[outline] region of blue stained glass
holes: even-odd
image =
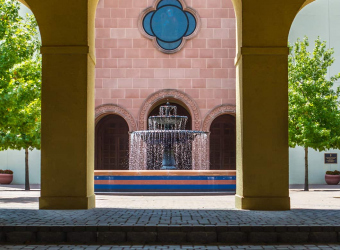
[[[158,4],[157,8],[159,8],[166,5],[173,5],[178,7],[182,9],[182,6],[180,2],[176,0],[163,0]]]
[[[146,33],[152,36],[154,36],[154,35],[151,28],[151,20],[153,13],[154,15],[154,10],[153,12],[149,12],[144,18],[143,22],[143,26]]]
[[[197,27],[197,21],[194,15],[189,12],[183,10],[183,6],[181,4],[178,0],[161,0],[157,6],[156,10],[150,12],[145,15],[142,23],[145,32],[149,35],[155,37],[157,42],[159,46],[165,50],[173,50],[177,48],[181,45],[183,41],[183,37],[189,36],[194,32]]]
[[[175,48],[179,47],[182,42],[182,39],[178,40],[180,41],[170,43],[159,41],[161,40],[157,39],[157,43],[164,49],[169,50],[177,49]]]
[[[188,36],[192,34],[196,28],[196,20],[194,16],[190,13],[189,12],[185,12],[186,16],[187,15],[189,22],[189,26],[185,35],[186,36]]]
[[[180,9],[174,6],[164,6],[157,10],[154,14],[151,20],[151,28],[156,37],[160,40],[167,42],[174,42],[182,38],[185,34],[187,30],[188,26],[188,19],[184,12]]]

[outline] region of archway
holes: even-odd
[[[95,149],[95,170],[124,170],[128,169],[129,135],[129,127],[126,121],[122,117],[118,115],[110,114],[101,119],[96,126]]]
[[[120,116],[123,117],[126,122],[127,122],[129,129],[130,132],[138,130],[137,129],[137,128],[135,120],[131,114],[130,112],[129,112],[125,109],[115,104],[104,104],[99,106],[98,106],[95,111],[95,122],[96,124],[104,117],[110,114],[115,114]]]
[[[212,123],[210,127],[210,163],[210,170],[236,170],[236,121],[234,116],[226,114],[228,115],[219,115]]]
[[[47,83],[43,89],[42,142],[42,192],[40,200],[40,208],[94,208],[93,175],[93,149],[94,123],[93,118],[94,104],[93,100],[94,74],[94,15],[97,1],[79,1],[66,7],[57,0],[41,1],[25,0],[37,17],[43,36],[43,84]],[[238,55],[236,59],[238,80],[238,110],[237,115],[238,133],[238,184],[236,207],[246,209],[289,209],[288,176],[287,127],[286,97],[287,71],[287,38],[289,27],[293,18],[306,1],[302,0],[256,1],[233,0],[237,18]],[[281,173],[268,181],[269,167],[274,171]],[[55,182],[63,179],[64,186],[51,185],[51,179]],[[200,122],[195,116],[195,129]],[[250,185],[243,185],[247,180],[251,180]],[[255,115],[260,109],[261,117]],[[65,178],[65,171],[70,174]]]
[[[190,113],[192,117],[192,128],[195,130],[200,130],[201,122],[200,113],[199,108],[197,104],[190,96],[183,92],[178,90],[172,89],[161,90],[156,92],[152,94],[146,99],[141,107],[139,114],[138,125],[139,130],[145,130],[147,127],[147,119],[150,112],[155,107],[161,103],[165,103],[167,100],[172,103],[177,103],[186,108]]]

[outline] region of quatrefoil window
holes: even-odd
[[[186,41],[192,38],[197,34],[200,27],[200,18],[196,11],[186,6],[184,0],[156,0],[153,6],[148,8],[142,12],[139,18],[139,22],[138,22],[140,30],[144,36],[152,40],[156,48],[165,53],[174,53],[180,50],[184,45]]]

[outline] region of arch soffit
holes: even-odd
[[[315,1],[316,0],[306,0],[305,2],[300,9],[301,12],[301,8],[302,9],[308,5],[309,4]]]
[[[104,117],[108,115],[113,114],[118,115],[125,119],[129,127],[130,132],[132,131],[136,131],[137,129],[136,123],[132,115],[125,109],[115,104],[105,104],[98,106],[95,110],[95,124],[96,124]]]
[[[28,4],[27,4],[25,0],[16,0],[19,2],[23,4],[27,7],[30,8]]]
[[[181,102],[188,108],[192,118],[192,126],[193,130],[199,130],[201,125],[200,110],[197,104],[190,96],[183,92],[178,90],[172,89],[167,89],[165,90],[161,90],[156,92],[152,94],[145,100],[140,109],[138,122],[139,130],[146,130],[147,126],[147,117],[153,107],[159,102],[163,100],[168,98],[177,100]]]
[[[236,107],[235,105],[227,104],[223,104],[218,106],[213,109],[205,116],[204,121],[202,127],[202,131],[209,131],[212,123],[218,116],[229,114],[235,116],[236,114]]]

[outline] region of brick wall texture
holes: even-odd
[[[143,37],[137,27],[138,17],[142,10],[152,5],[153,0],[100,0],[96,15],[96,56],[97,60],[96,73],[96,93],[95,98],[96,106],[103,104],[117,104],[126,109],[138,120],[139,110],[143,102],[150,94],[162,89],[177,89],[183,91],[196,101],[200,109],[202,119],[214,107],[223,104],[235,104],[235,71],[234,62],[236,47],[236,25],[234,12],[231,0],[186,0],[187,5],[195,9],[201,17],[202,25],[199,35],[187,42],[181,51],[170,55],[159,52],[148,38]]]

